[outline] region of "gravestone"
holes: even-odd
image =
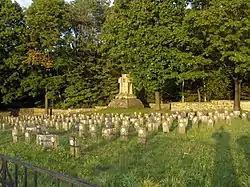
[[[72,155],[77,158],[80,157],[80,150],[79,141],[76,137],[72,136],[73,137],[70,137],[69,141],[70,147],[70,151],[71,155]]]
[[[13,143],[17,143],[18,139],[18,130],[15,126],[12,131],[12,133]]]
[[[127,140],[128,138],[128,128],[126,127],[121,127],[120,132],[120,139],[123,140]]]
[[[111,108],[144,108],[143,104],[142,103],[133,93],[133,87],[131,79],[129,75],[130,74],[122,74],[122,76],[118,79],[119,87],[119,93],[115,98],[115,99],[110,102],[108,106]]]
[[[44,149],[50,149],[57,148],[59,145],[59,136],[57,135],[49,134],[43,135],[45,134],[37,134],[36,139],[37,145],[41,145]]]
[[[29,131],[26,131],[25,134],[25,143],[28,144],[30,143],[31,139],[31,137],[29,136],[31,136]]]
[[[168,121],[163,120],[165,121],[162,122],[162,125],[163,133],[169,133],[169,125]]]
[[[140,128],[138,131],[138,143],[145,144],[146,142],[146,129],[144,128]]]

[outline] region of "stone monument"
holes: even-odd
[[[119,87],[119,94],[114,98],[116,99],[112,100],[108,106],[112,108],[144,108],[144,106],[140,100],[133,94],[133,87],[131,79],[129,75],[130,74],[122,74],[122,76],[118,79]]]

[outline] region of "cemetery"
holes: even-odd
[[[242,0],[107,0],[26,0],[0,0],[0,182],[0,186],[5,187],[250,187],[250,20],[250,1]]]
[[[250,115],[248,111],[237,112],[225,109],[215,110],[195,110],[188,108],[190,110],[161,112],[163,111],[125,112],[119,113],[98,111],[94,112],[62,113],[49,115],[45,113],[40,115],[29,114],[14,116],[2,112],[0,120],[0,135],[2,142],[0,149],[1,152],[39,166],[78,178],[85,179],[92,184],[103,186],[198,186],[250,186],[249,170],[250,122]],[[137,99],[132,93],[131,84],[130,89],[122,88],[115,99],[115,103],[129,103],[125,100]],[[41,176],[37,186],[53,186],[56,181],[45,176]],[[28,186],[33,185],[32,181],[27,181]],[[129,106],[123,108],[133,108],[133,104]],[[117,111],[122,107],[116,106]],[[113,101],[109,107],[113,108]],[[18,179],[21,184],[23,179]],[[119,98],[122,92],[123,97]]]
[[[1,115],[1,137],[2,143],[0,149],[1,153],[15,156],[24,161],[69,175],[87,180],[93,184],[97,184],[101,186],[176,186],[183,185],[197,186],[201,185],[224,186],[249,185],[249,150],[250,140],[249,113],[245,112],[239,116],[228,110],[211,112],[207,111],[159,113],[161,112],[145,113],[120,114],[114,113],[94,113],[84,114],[41,116],[26,116],[14,117]],[[56,181],[44,180],[41,186],[51,186]],[[225,176],[225,180],[220,179]]]

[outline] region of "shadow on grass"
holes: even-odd
[[[188,122],[187,126],[186,126],[185,130],[186,134],[189,130],[191,130],[193,126],[192,120],[189,119]]]
[[[210,184],[214,187],[237,187],[241,186],[239,185],[234,166],[233,162],[234,163],[229,143],[230,141],[230,134],[227,132],[225,132],[223,127],[221,127],[219,131],[214,133],[213,132],[212,138],[214,139],[215,143],[215,151],[214,166],[212,178],[212,184]]]
[[[174,120],[170,128],[169,129],[170,132],[175,131],[173,130],[177,129],[178,125],[178,120]]]
[[[94,142],[93,142],[88,146],[81,151],[86,152],[91,152],[95,150],[99,149],[103,147],[110,142],[108,141],[110,140],[105,140],[100,137],[101,138],[96,138]]]
[[[250,174],[250,137],[246,136],[243,136],[239,138],[238,137],[237,142],[243,150],[244,154],[245,154],[245,158],[247,162],[248,166],[247,169],[248,167],[248,174]]]

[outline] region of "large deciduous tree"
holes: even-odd
[[[24,16],[23,11],[20,6],[15,2],[10,1],[12,0],[1,0],[0,3],[0,86],[2,99],[2,103],[6,104],[10,104],[14,102],[19,102],[18,100],[26,94],[20,91],[16,91],[20,88],[20,82],[24,75],[23,72],[22,67],[20,62],[24,60],[27,47],[26,44],[27,40],[26,39],[26,27],[24,21]]]
[[[199,18],[196,18],[195,24],[200,31],[200,34],[202,34],[203,40],[206,41],[207,45],[205,49],[205,54],[217,64],[211,65],[209,69],[216,69],[230,76],[235,82],[234,111],[240,111],[240,88],[241,82],[244,77],[249,74],[250,66],[250,13],[250,2],[242,0],[212,0],[209,5],[206,9],[198,13]]]
[[[134,83],[138,90],[144,88],[148,91],[154,91],[157,100],[159,99],[159,93],[165,86],[166,81],[172,78],[169,74],[169,65],[176,50],[172,44],[174,43],[174,31],[180,27],[183,17],[185,14],[186,1],[182,0],[170,1],[159,1],[147,0],[141,1],[137,0],[133,1],[120,0],[116,1],[110,12],[103,28],[103,33],[102,37],[103,41],[103,49],[105,54],[122,69],[122,72],[128,72],[132,74]],[[158,105],[159,109],[159,101],[157,101]]]
[[[101,59],[101,54],[99,51],[99,47],[101,42],[99,36],[101,31],[101,27],[104,21],[105,17],[105,12],[107,8],[107,3],[103,0],[77,0],[72,2],[70,6],[71,23],[72,29],[72,33],[71,37],[67,40],[70,45],[68,52],[70,60],[68,64],[68,71],[66,74],[67,82],[67,86],[65,90],[64,97],[64,107],[90,107],[99,104],[105,104],[105,100],[106,100],[109,93],[105,94],[104,91],[109,88],[107,84],[107,88],[104,87],[105,83],[105,70],[103,62]]]
[[[63,76],[57,71],[56,67],[56,62],[60,61],[61,58],[57,57],[60,51],[66,44],[64,39],[67,35],[70,28],[68,12],[68,8],[63,0],[34,0],[29,8],[25,11],[26,17],[26,22],[28,29],[29,37],[29,41],[28,45],[29,49],[27,56],[26,63],[30,71],[27,76],[22,82],[22,84],[25,90],[34,96],[39,95],[45,95],[45,105],[47,105],[47,100],[48,98],[52,99],[61,93],[61,88],[66,84],[62,84],[65,82]]]

